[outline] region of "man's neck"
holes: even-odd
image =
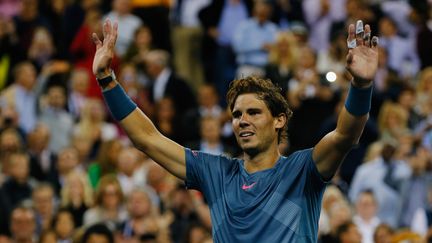
[[[276,163],[278,160],[280,156],[280,154],[277,146],[272,147],[274,148],[262,152],[252,156],[244,152],[244,166],[247,172],[252,173],[272,168]]]

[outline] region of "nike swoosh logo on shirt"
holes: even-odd
[[[249,185],[243,184],[242,189],[245,190],[251,189],[256,183],[255,181],[254,183],[253,183]]]

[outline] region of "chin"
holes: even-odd
[[[259,153],[259,149],[255,146],[242,146],[242,148],[243,152],[249,155],[249,156],[253,156]]]

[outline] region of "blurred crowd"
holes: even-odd
[[[95,48],[91,40],[92,32],[102,37],[102,21],[108,19],[119,24],[119,32],[112,67],[125,91],[149,117],[162,134],[187,147],[211,153],[242,156],[231,130],[230,115],[226,107],[225,96],[231,80],[250,75],[268,78],[278,85],[295,113],[289,122],[289,138],[280,144],[280,152],[287,156],[297,150],[311,147],[336,126],[336,117],[343,104],[351,77],[345,70],[346,40],[347,25],[359,19],[371,26],[373,35],[379,36],[379,70],[374,82],[374,92],[370,117],[359,143],[350,153],[325,192],[319,226],[319,241],[349,243],[432,242],[432,0],[136,0],[0,0],[0,243],[21,242],[156,242],[197,243],[212,242],[210,214],[205,200],[199,192],[186,190],[183,182],[172,176],[144,154],[135,149],[117,123],[110,117],[91,69]]]

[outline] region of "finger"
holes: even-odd
[[[365,31],[364,33],[364,28],[362,20],[358,20],[356,24],[356,38],[357,46],[363,45],[364,41],[363,40],[364,35]]]
[[[101,41],[97,35],[98,34],[94,33],[92,35],[92,39],[94,43],[95,44],[97,49],[98,49],[102,46],[102,42]]]
[[[349,50],[346,58],[348,66],[347,64],[348,67],[352,62],[353,60],[353,57],[352,50]]]
[[[115,46],[118,34],[118,24],[116,21],[113,26],[112,35],[113,40],[112,43],[113,41],[113,46]]]
[[[377,36],[373,36],[371,43],[372,48],[377,48],[377,47],[379,43],[379,38]]]
[[[355,30],[355,28],[353,24],[350,24],[348,28],[348,32],[347,45],[349,49],[352,49],[356,47]]]
[[[103,26],[103,33],[104,41],[109,39],[111,27],[111,23],[109,19],[106,19]]]
[[[370,25],[366,24],[368,25],[365,25],[365,30],[363,38],[364,44],[365,46],[369,47],[371,46],[370,42],[371,34],[371,30]]]

